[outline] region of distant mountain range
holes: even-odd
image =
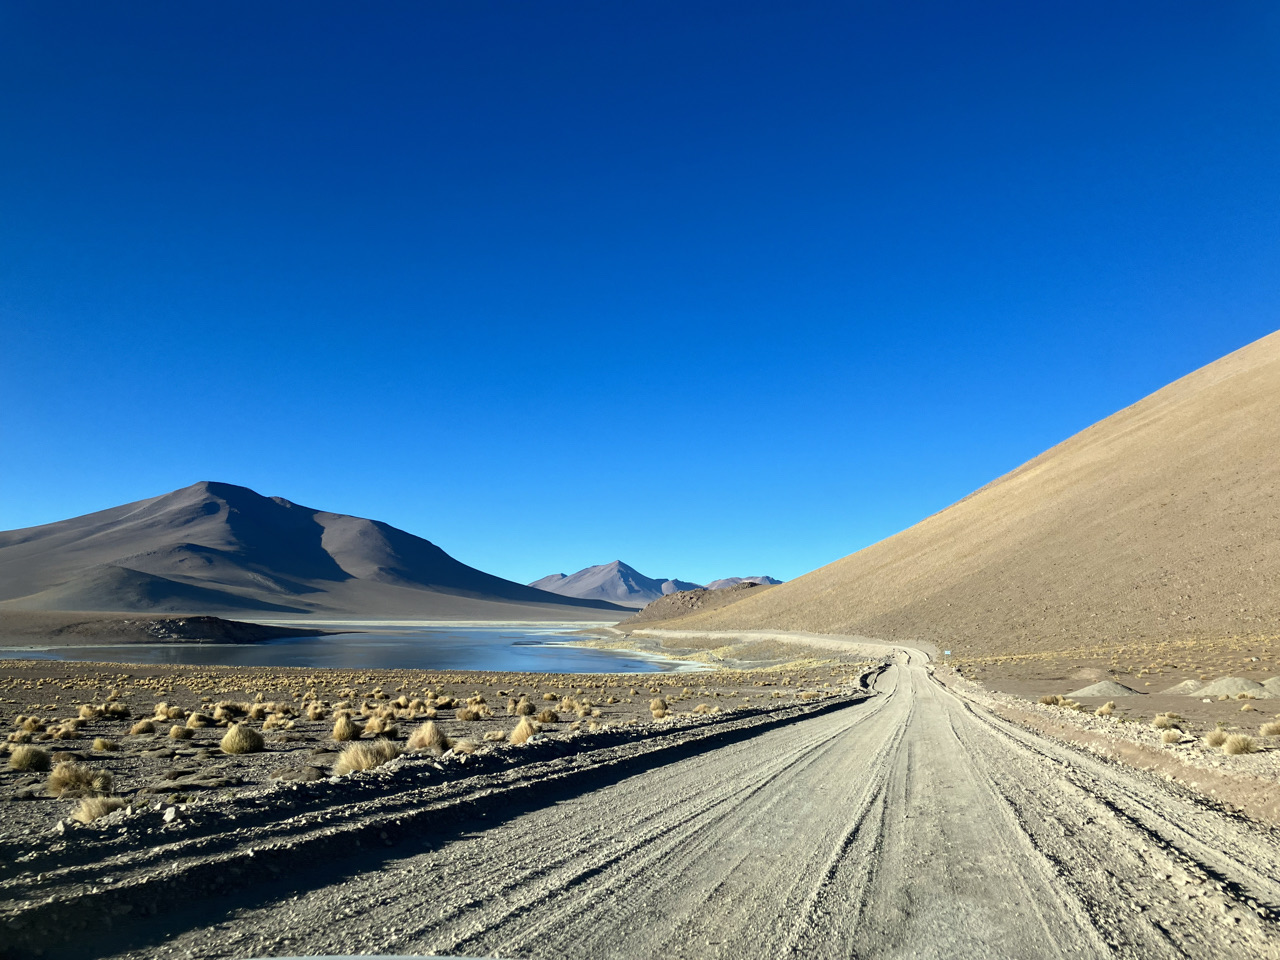
[[[702,589],[722,589],[746,581],[762,584],[777,584],[782,582],[767,576],[751,577],[733,577],[714,581],[706,585],[675,579],[657,579],[646,577],[621,560],[612,563],[588,567],[571,575],[560,573],[550,575],[533,582],[529,586],[565,596],[605,601],[633,608],[641,608],[656,599],[680,591]]]
[[[51,524],[0,533],[0,609],[164,612],[384,618],[615,620],[629,610],[601,600],[547,592],[490,575],[459,562],[431,542],[381,522],[303,507],[280,497],[264,497],[247,488],[226,483],[202,482],[167,494]]]

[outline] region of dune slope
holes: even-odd
[[[731,606],[670,622],[684,629],[778,629],[860,634],[898,641],[928,641],[976,653],[1063,649],[1128,640],[1275,634],[1280,623],[1280,337],[1278,332],[1211,363],[1069,439],[935,515],[885,540],[788,583],[746,597]]]

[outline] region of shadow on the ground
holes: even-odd
[[[723,731],[641,754],[587,767],[549,781],[528,782],[511,790],[474,794],[437,812],[427,829],[389,819],[356,831],[312,840],[297,849],[275,850],[261,857],[261,865],[230,879],[223,864],[209,863],[182,877],[181,886],[144,902],[86,907],[83,903],[52,911],[9,932],[0,954],[7,960],[39,956],[44,960],[88,960],[136,951],[166,957],[164,943],[181,933],[226,922],[242,910],[275,906],[288,911],[287,900],[380,868],[386,864],[468,840],[472,835],[539,809],[576,798],[654,770],[750,738],[767,731],[867,702],[842,700],[801,713],[775,718],[774,722]],[[362,950],[363,944],[349,944],[352,953]]]

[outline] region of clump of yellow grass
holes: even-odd
[[[243,723],[236,723],[229,727],[220,744],[223,751],[229,754],[244,754],[264,751],[265,741],[260,733]]]
[[[364,771],[373,769],[401,755],[401,750],[397,745],[386,739],[380,739],[370,742],[354,742],[345,747],[332,769],[335,775],[343,775],[356,771]]]

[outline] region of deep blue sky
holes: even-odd
[[[698,580],[762,572],[789,579],[903,528],[1148,392],[1280,326],[1280,8],[1273,3],[691,2],[121,3],[5,2],[0,22],[0,529],[44,523],[216,478],[326,509],[380,518],[435,541],[461,560],[519,581],[621,558],[648,574]]]

